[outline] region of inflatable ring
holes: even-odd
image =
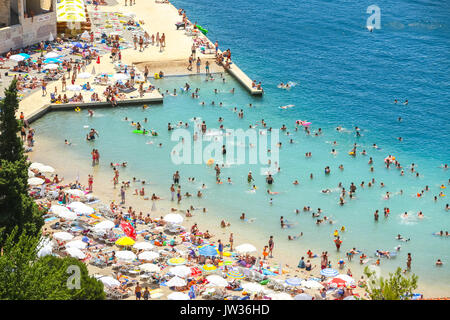
[[[155,79],[160,79],[159,73],[155,73],[154,76]]]
[[[207,162],[207,165],[211,165],[214,164],[214,159],[210,158]]]
[[[77,107],[73,110],[76,112],[80,112],[82,110],[78,107]]]

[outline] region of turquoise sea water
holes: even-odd
[[[307,250],[335,252],[332,233],[343,225],[348,230],[342,234],[343,245],[337,257],[345,257],[345,252],[354,247],[364,251],[370,258],[376,249],[389,250],[400,244],[402,248],[397,258],[382,262],[382,271],[393,271],[398,265],[404,269],[407,251],[413,255],[413,271],[427,284],[437,283],[441,292],[450,293],[450,239],[433,236],[433,232],[450,229],[450,213],[445,211],[448,195],[434,202],[433,197],[441,192],[440,184],[448,186],[449,173],[438,166],[450,162],[449,143],[449,59],[450,29],[448,24],[449,4],[437,1],[399,1],[394,4],[386,1],[376,3],[381,9],[381,29],[370,33],[364,28],[368,15],[366,9],[370,2],[292,2],[249,1],[212,3],[203,0],[194,2],[176,0],[173,5],[186,9],[189,17],[211,31],[208,35],[212,41],[218,40],[222,49],[231,48],[234,61],[252,78],[263,82],[265,93],[262,98],[252,97],[232,79],[205,82],[203,77],[175,77],[155,82],[163,90],[182,87],[186,81],[194,88],[200,88],[200,99],[193,99],[187,94],[166,97],[163,105],[144,110],[134,107],[98,110],[92,119],[84,113],[64,112],[51,113],[34,124],[37,129],[37,138],[69,140],[76,145],[61,150],[59,154],[66,161],[89,163],[92,148],[99,148],[103,171],[108,172],[110,162],[128,161],[129,165],[123,172],[124,177],[140,177],[151,181],[150,188],[167,197],[173,171],[181,171],[183,192],[195,193],[203,182],[208,186],[203,200],[183,200],[181,209],[190,205],[207,207],[213,216],[238,224],[240,212],[256,219],[250,228],[265,238],[272,234],[278,243],[287,242],[287,235],[305,233],[301,241],[288,244],[298,258]],[[210,128],[219,128],[218,118],[222,116],[224,128],[245,128],[263,119],[274,129],[286,124],[292,136],[280,135],[280,173],[276,175],[272,191],[279,191],[279,195],[267,196],[264,176],[254,174],[257,191],[251,194],[246,179],[248,171],[259,172],[259,165],[232,166],[222,170],[222,181],[231,176],[233,184],[216,185],[214,170],[204,165],[173,165],[170,153],[174,145],[167,130],[167,123],[189,122],[194,117],[201,117]],[[348,191],[351,181],[357,185],[356,198],[338,206],[339,191],[322,195],[321,189],[336,189],[340,181]],[[315,211],[320,208],[337,223],[317,226],[310,213],[295,214],[294,209],[309,206]],[[160,133],[156,138],[133,135],[129,122],[121,120],[126,116]],[[312,122],[311,133],[321,127],[323,134],[318,137],[293,130],[295,119],[306,119]],[[396,168],[386,169],[382,160],[390,154],[395,156],[405,168],[404,177]],[[95,143],[88,143],[84,140],[87,130],[83,126],[94,127],[101,135]],[[350,157],[348,153],[355,142],[368,152],[367,156]],[[277,88],[279,82],[296,81],[297,86],[288,91]],[[294,224],[290,229],[282,230],[279,223],[280,215]],[[421,177],[416,177],[407,170],[414,162]],[[412,240],[406,243],[393,240],[398,233]],[[234,107],[244,110],[244,119],[239,119],[233,111]],[[430,189],[422,198],[415,197],[427,184]],[[393,103],[394,98],[410,101],[407,106]],[[374,158],[374,172],[369,172],[368,157]],[[383,207],[389,207],[391,214],[387,220],[383,215]],[[445,265],[438,269],[433,263],[440,257]],[[355,137],[354,126],[361,127],[362,137]],[[380,209],[379,221],[374,223],[373,212]],[[324,166],[331,166],[331,175],[324,175]],[[371,189],[366,185],[373,177],[377,182]],[[294,104],[294,108],[282,110],[278,106]],[[196,177],[196,184],[186,182],[191,175]],[[383,199],[387,190],[393,194],[389,200]],[[422,211],[425,217],[418,220],[417,211]],[[341,133],[334,129],[339,125],[345,128]],[[333,147],[339,152],[335,157],[330,152]],[[400,216],[406,211],[411,218],[405,219]],[[298,187],[291,184],[294,179],[300,180]],[[305,158],[305,152],[312,152],[312,158]],[[371,148],[375,142],[382,150]],[[357,260],[349,264],[353,268],[358,264]],[[343,172],[337,168],[341,163],[344,167]],[[366,187],[358,186],[364,180]],[[149,124],[142,122],[147,116]],[[396,140],[400,135],[405,141]]]

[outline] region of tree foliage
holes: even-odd
[[[20,126],[19,122],[16,118],[16,113],[19,106],[19,102],[17,97],[16,80],[13,80],[10,85],[9,88],[5,89],[5,98],[0,103],[0,159],[11,161],[18,161],[24,159],[23,146],[22,141],[18,134],[20,130]]]
[[[408,300],[412,298],[413,292],[417,287],[418,277],[414,273],[409,277],[405,275],[400,267],[397,269],[395,273],[389,273],[389,278],[385,279],[382,277],[376,278],[375,272],[371,272],[367,266],[364,271],[365,274],[368,278],[366,289],[369,295],[372,300]]]
[[[89,276],[86,265],[76,259],[67,257],[61,258],[53,256],[37,257],[37,253],[40,247],[41,239],[40,235],[36,236],[23,232],[17,237],[18,228],[16,228],[6,237],[2,256],[0,256],[0,299],[9,300],[66,300],[75,299],[77,300],[104,299],[103,284],[99,281]],[[67,272],[69,266],[78,266],[80,271],[80,289],[70,289],[67,284],[72,274]]]

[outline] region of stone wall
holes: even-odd
[[[8,51],[11,49],[15,49],[45,41],[49,39],[51,32],[56,39],[56,11],[50,12],[50,13],[38,15],[33,18],[24,18],[23,13],[22,14],[20,18],[21,24],[2,28],[0,28],[0,54]],[[21,3],[19,1],[19,10],[23,12]],[[9,2],[9,0],[0,0],[0,2],[7,1]]]
[[[10,0],[0,0],[0,27],[2,27],[4,25],[8,26],[10,23]]]

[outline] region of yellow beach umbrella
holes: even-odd
[[[131,238],[126,236],[118,239],[115,243],[116,245],[125,246],[130,246],[135,244],[135,241]]]
[[[172,258],[167,261],[167,263],[170,265],[180,265],[185,263],[186,261],[186,259],[182,258]]]
[[[207,264],[205,265],[201,268],[205,271],[213,271],[217,269],[217,267],[211,264]]]

